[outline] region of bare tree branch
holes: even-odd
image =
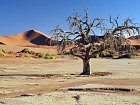
[[[91,20],[93,21],[90,21],[89,16],[87,10],[84,10],[84,16],[82,17],[79,15],[78,14],[70,16],[67,20],[70,30],[71,31],[65,31],[60,28],[57,27],[54,31],[55,35],[61,37],[60,45],[62,46],[61,50],[64,50],[67,44],[67,42],[72,41],[73,43],[71,48],[69,49],[71,54],[74,56],[81,58],[83,61],[83,70],[82,74],[90,75],[90,70],[89,61],[90,59],[98,54],[100,54],[104,51],[106,51],[111,54],[122,54],[122,52],[128,52],[132,51],[130,45],[129,41],[125,38],[126,34],[131,35],[136,33],[136,31],[139,35],[139,26],[138,28],[137,24],[133,23],[132,19],[128,18],[122,22],[119,21],[119,17],[116,17],[114,20],[110,14],[109,19],[104,19],[96,18]],[[97,36],[96,31],[94,30],[98,29],[104,32],[102,36]],[[69,36],[72,35],[73,35],[73,39],[69,40]],[[91,36],[91,32],[93,36]],[[111,24],[111,29],[110,27]],[[126,47],[127,45],[127,49]]]

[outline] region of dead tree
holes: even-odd
[[[97,54],[101,53],[102,51],[106,50],[112,53],[112,54],[116,52],[120,52],[120,51],[122,44],[125,44],[130,45],[125,37],[125,33],[127,32],[130,36],[131,34],[139,31],[139,27],[137,27],[135,23],[134,25],[131,20],[129,18],[125,20],[123,24],[119,25],[118,20],[119,19],[117,16],[117,18],[113,20],[111,16],[107,20],[105,19],[96,18],[91,21],[90,21],[87,10],[84,10],[84,15],[82,19],[78,14],[68,17],[67,21],[69,25],[70,29],[70,31],[63,31],[62,29],[58,28],[57,31],[59,30],[59,34],[64,35],[73,35],[74,37],[71,41],[75,42],[74,43],[73,47],[70,49],[70,53],[74,56],[79,57],[83,62],[83,73],[82,71],[81,75],[89,75],[91,74],[90,65],[90,59]],[[98,29],[102,31],[104,30],[104,32],[103,36],[97,36],[95,32],[96,29]],[[111,24],[111,28],[105,27],[109,24]],[[90,36],[93,35],[92,37]]]
[[[73,43],[72,42],[72,41],[69,37],[71,34],[68,33],[70,32],[64,31],[58,26],[56,26],[52,31],[54,35],[54,39],[56,39],[58,43],[57,46],[58,44],[57,49],[58,54],[64,54],[65,48]]]
[[[104,35],[104,40],[103,38],[104,46],[108,47],[107,46],[111,48],[107,48],[107,50],[114,51],[118,52],[120,55],[123,51],[125,53],[129,53],[133,52],[133,46],[132,48],[130,41],[125,37],[129,37],[133,35],[139,35],[139,27],[137,23],[133,23],[132,20],[133,19],[127,18],[122,22],[121,23],[120,25],[119,21],[119,17],[116,17],[116,19],[112,19],[112,17],[110,14],[108,21],[108,25],[109,23],[111,27],[106,29],[105,31],[106,31]]]

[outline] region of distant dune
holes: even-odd
[[[131,45],[140,45],[140,39],[129,39],[129,40],[131,43]]]
[[[27,46],[42,45],[48,45],[49,40],[50,42],[50,37],[43,33],[37,30],[30,30],[16,35],[10,36],[0,36],[0,44],[8,45],[21,46]]]
[[[130,41],[132,45],[140,45],[140,35],[135,35],[137,36],[132,36],[128,38]]]
[[[44,45],[49,45],[50,37],[43,33],[38,30],[30,30],[16,35],[10,36],[0,36],[0,44],[3,45],[7,45],[22,46],[29,46]],[[130,41],[132,46],[133,45],[140,45],[140,36],[138,35],[139,36],[135,36],[128,38]]]

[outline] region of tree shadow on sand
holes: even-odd
[[[62,77],[62,75],[60,74],[0,74],[0,77],[7,76],[7,77],[10,76],[21,76],[34,77],[49,77],[47,78],[52,77]]]

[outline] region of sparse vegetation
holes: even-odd
[[[4,56],[5,52],[1,47],[0,50],[0,57]]]
[[[49,53],[38,53],[38,57],[40,58],[49,59],[53,59],[53,55]]]
[[[111,57],[111,54],[107,51],[102,51],[100,54],[101,57]]]
[[[139,56],[137,54],[132,52],[133,53],[129,53],[123,54],[118,58],[131,58],[135,56]]]
[[[110,52],[106,51],[101,51],[103,52],[93,55],[93,58],[99,58],[100,57],[101,58],[108,57],[112,58],[112,54],[111,56]]]
[[[27,48],[25,48],[21,51],[28,52],[29,52],[29,49]]]
[[[31,51],[27,48],[24,48],[24,49],[16,53],[24,53],[33,55],[37,54],[33,51]]]
[[[125,36],[126,36],[126,34],[130,36],[137,33],[138,35],[139,33],[139,26],[136,25],[138,24],[133,23],[132,19],[128,18],[127,18],[121,22],[121,20],[117,17],[113,19],[111,15],[107,18],[109,19],[96,18],[92,19],[92,21],[90,21],[91,19],[89,17],[87,10],[84,10],[84,14],[82,18],[81,15],[77,14],[70,16],[67,18],[67,22],[70,30],[66,31],[59,27],[55,27],[53,31],[52,29],[54,35],[60,37],[63,43],[63,44],[58,45],[60,46],[60,52],[63,52],[65,48],[66,50],[67,44],[66,44],[69,40],[72,44],[72,48],[69,48],[70,53],[74,56],[78,57],[78,58],[82,59],[83,63],[83,73],[82,71],[81,75],[89,75],[91,74],[90,65],[90,59],[94,57],[98,58],[99,57],[103,57],[110,56],[114,58],[117,58],[123,55],[122,54],[121,52],[124,52],[124,54],[129,53],[133,51],[133,47],[130,44],[128,40]],[[97,36],[96,30],[102,31],[100,32],[104,34],[101,36]],[[73,35],[74,37],[70,39],[69,35]],[[128,54],[128,58],[129,56],[131,54]],[[125,46],[122,45],[124,44]]]
[[[97,54],[93,57],[98,58],[100,57],[99,54]]]
[[[31,57],[38,58],[49,59],[53,59],[53,55],[49,53],[45,53],[41,52],[39,53],[32,51],[31,51],[27,48],[24,49],[20,51],[16,53],[18,53],[20,57],[24,56],[25,57]]]

